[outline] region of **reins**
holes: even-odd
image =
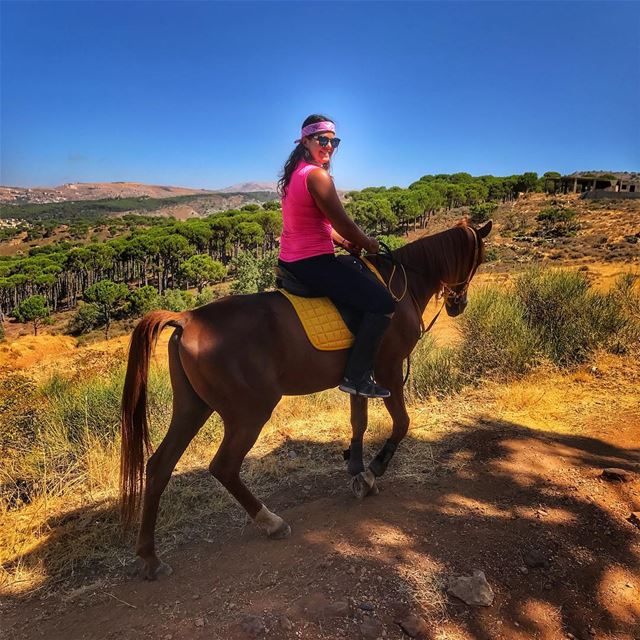
[[[468,226],[464,228],[471,230],[474,241],[474,255],[467,278],[463,281],[452,284],[441,282],[440,289],[436,295],[436,299],[442,298],[442,304],[426,328],[419,305],[411,291],[409,294],[419,320],[420,331],[419,340],[431,329],[448,301],[460,302],[466,294],[471,280],[479,265],[478,260],[480,249],[480,243],[477,232],[473,227]],[[386,243],[380,241],[379,244],[382,250],[378,255],[382,258],[391,262],[393,266],[387,284],[387,289],[396,302],[400,302],[404,297],[409,289],[408,282],[407,270],[412,271],[420,275],[426,275],[423,271],[402,263],[394,257],[392,251]],[[402,270],[404,278],[404,290],[399,297],[394,294],[391,287],[394,276],[398,267]],[[410,354],[407,358],[407,370],[403,380],[403,386],[407,382],[410,372]],[[453,289],[462,285],[462,290],[457,292]]]

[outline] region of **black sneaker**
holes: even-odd
[[[375,383],[372,372],[367,372],[361,379],[356,381],[345,377],[342,381],[338,388],[343,391],[352,395],[357,395],[369,398],[385,398],[391,395],[390,391]]]

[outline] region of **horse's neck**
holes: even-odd
[[[407,272],[409,290],[420,310],[424,311],[431,297],[439,291],[443,282],[451,281],[454,274],[448,273],[452,268],[452,261],[444,258],[447,247],[448,231],[434,236],[429,236],[416,241],[397,251],[397,258],[408,267]]]

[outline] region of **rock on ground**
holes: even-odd
[[[363,621],[359,626],[360,631],[362,638],[369,640],[375,640],[382,635],[382,624],[373,618],[367,617]]]
[[[494,597],[494,593],[483,572],[479,570],[475,570],[472,576],[453,576],[449,578],[449,583],[447,589],[448,593],[460,599],[470,606],[489,606],[493,603]]]
[[[427,634],[429,630],[427,623],[419,616],[415,614],[409,614],[397,620],[396,621],[405,633],[412,638],[427,638]]]
[[[629,482],[632,478],[632,474],[624,469],[616,468],[605,468],[602,472],[602,477],[606,479],[621,482]]]

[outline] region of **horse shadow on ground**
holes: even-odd
[[[242,474],[269,507],[289,520],[295,530],[289,541],[262,541],[246,520],[244,513],[203,469],[175,475],[163,499],[158,542],[177,571],[164,584],[174,583],[165,597],[172,598],[183,588],[213,580],[228,587],[224,597],[219,589],[206,606],[220,609],[220,625],[224,625],[224,599],[234,598],[237,611],[251,612],[255,601],[275,616],[286,612],[296,620],[289,588],[321,593],[330,598],[353,598],[376,603],[373,613],[355,608],[349,628],[357,638],[358,621],[369,615],[386,628],[391,639],[402,635],[394,620],[411,610],[429,622],[418,637],[431,640],[442,637],[442,628],[463,630],[473,638],[544,637],[550,629],[584,639],[605,634],[618,638],[635,638],[640,625],[640,532],[626,517],[640,507],[640,448],[620,448],[597,438],[533,430],[513,422],[478,420],[429,442],[410,435],[404,440],[384,477],[379,480],[380,494],[358,502],[349,493],[343,464],[336,462],[335,471],[326,472],[327,462],[343,449],[339,441],[324,443],[291,439],[264,456],[247,459]],[[125,555],[130,553],[130,541],[120,543],[115,505],[103,503],[49,520],[48,526],[55,532],[41,544],[13,561],[20,563],[44,562],[49,586],[69,577],[56,560],[80,522],[90,529],[102,527],[104,540]],[[471,608],[444,593],[447,574],[471,574],[474,569],[483,570],[497,597],[490,608]],[[86,583],[104,574],[108,557],[97,546],[89,561],[70,562]],[[614,485],[601,479],[601,469],[614,466],[635,472],[633,481]],[[189,521],[163,525],[179,503],[192,511]],[[261,581],[276,566],[279,573],[278,584]],[[264,470],[286,469],[286,473],[264,479]],[[28,598],[13,597],[16,610],[28,605]],[[128,613],[145,622],[144,606]],[[382,443],[369,442],[364,453],[370,456]],[[211,566],[206,565],[209,552],[216,556]],[[279,638],[295,637],[292,632],[282,631]],[[196,604],[183,615],[197,615]],[[256,564],[262,567],[259,577],[253,573]]]

